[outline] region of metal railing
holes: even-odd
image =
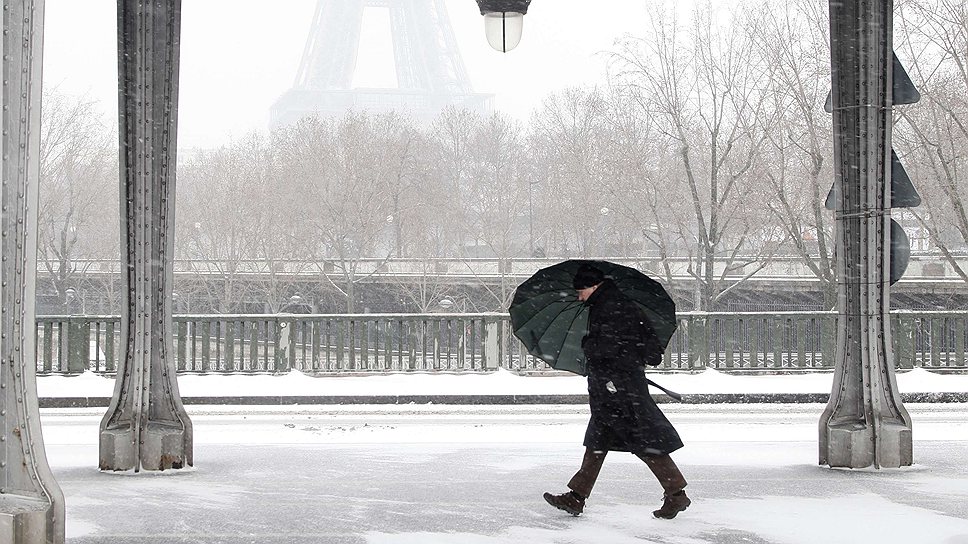
[[[500,313],[474,314],[414,314],[294,315],[290,314],[176,315],[173,324],[173,353],[180,372],[197,373],[224,372],[286,372],[292,369],[313,373],[365,373],[423,371],[475,372],[502,368],[517,372],[550,370],[544,362],[529,356],[511,332],[508,315]],[[771,370],[832,369],[835,363],[836,312],[685,312],[678,315],[679,326],[666,351],[661,369],[697,370],[709,367],[726,370],[756,369]],[[37,369],[39,374],[72,374],[90,370],[101,373],[115,373],[121,352],[121,325],[119,316],[37,316]],[[968,312],[928,312],[896,311],[892,313],[896,366],[903,369],[916,367],[966,369],[966,345],[968,341]]]
[[[528,277],[539,269],[561,262],[559,258],[361,258],[353,261],[357,274],[375,276],[427,276],[487,277],[502,276]],[[238,259],[230,261],[198,259],[174,259],[173,264],[174,274],[214,275],[219,276],[228,274],[305,276],[313,278],[328,274],[340,274],[342,263],[338,260],[294,260]],[[815,274],[801,257],[777,255],[765,263],[759,263],[759,257],[739,255],[738,260],[752,262],[751,269],[765,264],[756,277],[815,279]],[[912,254],[904,280],[915,278],[948,278],[957,282],[961,280],[951,264],[939,254]],[[610,261],[640,269],[658,271],[668,266],[674,277],[690,278],[691,259],[686,257],[664,257],[656,253],[650,256],[630,257],[608,257]],[[72,269],[83,271],[88,274],[104,274],[121,275],[125,265],[118,259],[75,259],[70,262]],[[750,271],[725,260],[714,262],[715,274],[738,278],[745,276]],[[38,274],[43,275],[60,270],[61,262],[38,263]],[[968,267],[968,254],[956,254],[953,258],[962,269]]]

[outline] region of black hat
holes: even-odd
[[[586,263],[581,265],[578,269],[573,280],[573,286],[575,290],[588,288],[599,284],[604,281],[605,278],[603,272],[591,265]]]

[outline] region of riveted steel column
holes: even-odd
[[[173,271],[174,204],[178,66],[181,1],[173,0],[160,1],[118,0],[119,65],[119,86],[122,256],[126,260],[125,293],[122,322],[122,358],[110,407],[100,425],[100,469],[105,470],[161,470],[192,466],[192,426],[181,402],[176,379],[176,364],[172,342],[172,315],[171,298]]]
[[[836,214],[839,310],[835,377],[830,400],[820,422],[820,463],[835,467],[898,467],[912,464],[911,420],[901,402],[896,385],[889,316],[891,144],[892,132],[892,1],[876,0],[830,1],[835,179],[841,194]]]
[[[16,544],[64,543],[64,497],[49,468],[41,432],[35,374],[34,298],[36,262],[42,54],[44,0],[4,0],[1,14],[3,31],[2,62],[3,80],[2,147],[1,232],[2,255],[0,259],[0,378],[0,542]]]

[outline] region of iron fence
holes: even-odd
[[[423,371],[478,372],[502,368],[518,372],[542,372],[550,370],[544,362],[528,355],[522,344],[512,335],[508,315],[499,313],[473,314],[406,314],[294,315],[290,314],[176,315],[172,323],[172,354],[181,373],[284,372],[294,369],[312,373],[365,373]],[[768,370],[830,369],[834,367],[837,314],[833,312],[684,312],[678,315],[678,328],[667,349],[660,369],[698,370],[708,367],[725,370],[759,369]],[[36,321],[38,374],[74,374],[89,370],[101,373],[114,373],[121,355],[121,322],[119,316],[39,316]],[[925,311],[896,311],[892,313],[895,360],[898,368],[965,368],[968,339],[968,312]]]

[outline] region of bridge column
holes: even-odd
[[[42,51],[44,0],[4,0],[2,14],[3,39],[2,54],[3,88],[2,140],[3,153],[0,226],[2,250],[0,261],[0,409],[0,542],[16,544],[63,543],[65,538],[64,518],[65,512],[64,497],[49,468],[41,430],[36,383],[34,295],[36,266]]]
[[[892,46],[893,2],[878,0],[830,1],[835,182],[840,196],[836,213],[839,309],[835,376],[830,400],[820,421],[820,464],[848,468],[909,466],[912,462],[911,420],[903,406],[896,386],[889,311],[889,254],[891,230],[890,204],[892,116]]]
[[[165,470],[192,465],[192,426],[181,402],[176,379],[176,361],[172,341],[172,312],[171,301],[173,269],[175,162],[180,11],[181,1],[152,2],[118,0],[120,128],[122,255],[126,262],[124,301],[122,317],[122,353],[113,398],[100,426],[100,469],[105,470]]]

